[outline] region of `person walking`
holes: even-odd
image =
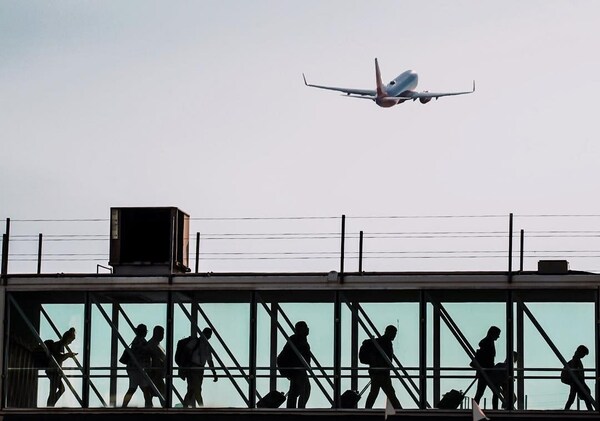
[[[570,386],[570,392],[564,409],[569,410],[574,401],[576,396],[583,400],[588,410],[593,411],[593,406],[588,396],[590,395],[590,389],[585,383],[585,377],[584,368],[581,359],[590,353],[588,349],[585,345],[580,345],[576,350],[571,360],[567,364],[569,369],[581,385],[580,387],[574,380],[572,376],[566,371],[561,372],[561,381]]]
[[[380,347],[374,346],[371,347],[371,355],[369,358],[369,375],[371,379],[371,387],[365,403],[365,408],[369,409],[372,408],[381,388],[384,392],[394,409],[401,409],[402,407],[395,393],[391,380],[390,372],[391,368],[390,363],[393,358],[393,341],[397,334],[397,328],[392,325],[388,325],[385,330],[383,336],[372,340]],[[384,352],[385,356],[380,352]]]
[[[61,371],[62,363],[69,358],[74,358],[77,353],[69,352],[65,352],[65,346],[69,345],[75,340],[76,336],[75,328],[70,328],[68,331],[64,332],[60,340],[56,342],[52,340],[46,340],[44,343],[53,358],[49,360],[48,367],[45,372],[50,382],[48,398],[47,399],[47,406],[54,407],[56,403],[65,391],[64,385],[62,381]]]
[[[195,402],[199,407],[204,405],[202,394],[202,385],[204,377],[204,368],[207,363],[213,373],[213,381],[217,383],[218,379],[212,357],[212,348],[208,341],[212,336],[213,330],[207,327],[202,332],[198,338],[190,337],[185,346],[185,351],[189,358],[190,366],[185,375],[188,383],[187,392],[184,398],[183,405],[185,407],[194,406]]]
[[[286,408],[305,408],[311,392],[311,388],[307,370],[311,360],[311,355],[310,346],[307,340],[309,333],[309,328],[305,321],[300,321],[295,324],[295,333],[289,337],[289,339],[277,358],[277,363],[281,373],[290,380],[290,385],[287,397]]]
[[[485,370],[489,377],[494,365],[495,356],[496,356],[495,342],[500,336],[501,330],[495,326],[491,326],[488,330],[486,337],[479,342],[479,348],[476,353],[475,358],[482,369]],[[479,404],[482,397],[488,384],[481,372],[478,372],[477,375],[479,379],[477,385],[476,393],[474,399]],[[474,365],[472,362],[472,368]]]

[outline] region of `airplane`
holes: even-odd
[[[380,107],[388,108],[402,103],[409,100],[418,100],[423,104],[430,102],[433,98],[438,99],[439,97],[469,94],[475,92],[475,81],[473,81],[473,87],[471,91],[443,93],[430,92],[428,91],[418,92],[414,91],[418,82],[418,75],[411,70],[407,70],[398,76],[385,86],[382,82],[381,74],[377,58],[375,58],[376,84],[376,90],[372,90],[345,88],[317,85],[308,83],[303,72],[303,76],[304,82],[306,86],[311,87],[342,92],[352,98],[368,99],[373,101]]]

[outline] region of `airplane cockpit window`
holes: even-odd
[[[395,85],[396,81],[395,83],[395,80],[394,80],[390,82],[390,85]]]

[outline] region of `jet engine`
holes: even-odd
[[[431,101],[432,98],[419,98],[419,101],[423,104],[425,104]]]

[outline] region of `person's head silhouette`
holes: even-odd
[[[146,337],[148,330],[146,325],[144,324],[140,324],[134,329],[136,336]]]
[[[212,329],[207,327],[202,330],[202,334],[207,340],[211,338],[213,333]]]
[[[388,325],[386,328],[383,336],[387,338],[391,341],[393,341],[395,338],[397,334],[397,329],[396,327],[392,325]]]
[[[589,349],[584,345],[580,345],[576,350],[574,356],[575,357],[580,359],[588,355],[589,353]]]
[[[75,339],[76,335],[76,331],[75,328],[71,327],[71,328],[62,334],[61,340],[64,344],[68,345],[72,343]]]
[[[158,326],[158,325],[154,327],[153,332],[153,338],[157,339],[159,342],[163,340],[161,339],[164,339],[164,329],[162,326]]]
[[[295,333],[300,336],[308,336],[309,334],[309,329],[305,321],[300,321],[295,324]]]
[[[487,336],[489,338],[493,339],[494,341],[498,339],[500,336],[501,329],[496,326],[491,326],[488,331]]]

